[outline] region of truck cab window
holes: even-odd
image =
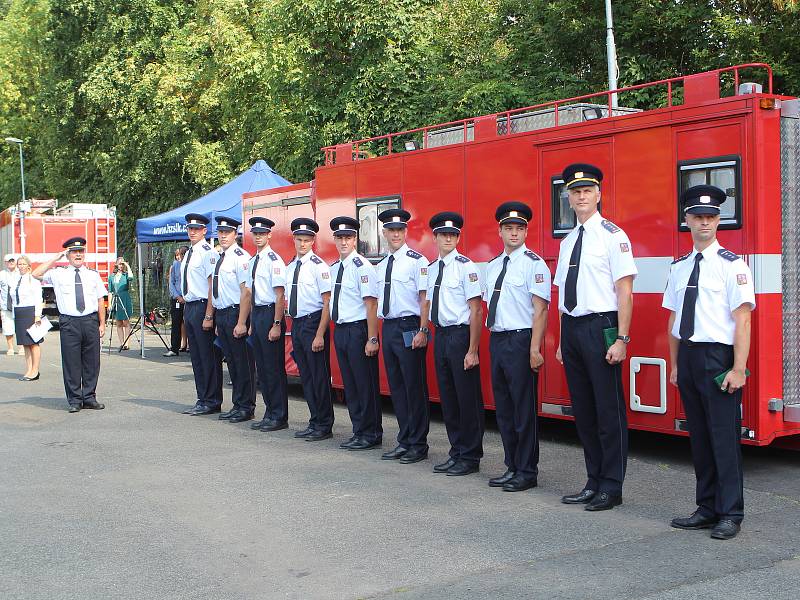
[[[377,216],[385,210],[400,207],[399,197],[390,198],[370,199],[365,199],[357,201],[357,218],[360,223],[359,237],[357,249],[360,254],[371,259],[380,259],[388,253],[387,245],[382,233],[382,225]]]
[[[741,209],[740,158],[736,156],[721,157],[678,162],[678,221],[680,230],[686,231],[685,220],[680,211],[680,194],[691,186],[704,184],[718,187],[726,192],[727,197],[721,207],[721,214],[720,229],[736,229],[741,227]]]

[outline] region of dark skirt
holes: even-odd
[[[16,340],[18,345],[27,346],[38,344],[38,342],[34,342],[26,330],[35,323],[35,307],[31,306],[25,307],[14,307],[14,313]]]

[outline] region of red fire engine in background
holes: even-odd
[[[336,215],[352,215],[360,220],[359,251],[376,263],[387,253],[376,214],[396,205],[412,212],[408,233],[408,244],[433,259],[437,253],[427,222],[438,210],[459,210],[466,218],[459,249],[481,266],[503,251],[494,214],[497,204],[511,199],[526,202],[534,211],[526,245],[541,255],[554,273],[561,239],[576,225],[560,178],[563,167],[572,162],[596,163],[604,172],[601,206],[602,215],[622,227],[631,238],[639,272],[634,285],[634,311],[628,357],[623,370],[630,428],[686,435],[686,417],[676,388],[668,384],[667,311],[660,307],[672,259],[691,250],[692,241],[679,210],[678,194],[691,185],[709,183],[726,190],[719,235],[720,244],[744,257],[754,273],[757,308],[753,315],[749,384],[744,388],[742,441],[760,446],[772,443],[800,447],[800,272],[800,123],[797,99],[772,94],[772,70],[765,64],[749,64],[387,135],[324,148],[325,160],[312,182],[244,195],[243,216],[265,215],[274,220],[273,247],[288,261],[295,255],[288,224],[296,216],[312,216],[322,225],[315,251],[331,262],[338,257],[326,224]],[[558,341],[557,291],[554,287],[544,350],[545,362],[539,378],[538,414],[567,420],[572,415],[564,370],[554,357]],[[481,343],[483,394],[487,407],[492,409],[487,333]],[[647,110],[621,108],[616,103],[632,96],[651,99],[660,107]],[[335,353],[331,353],[334,387],[342,388]],[[429,363],[430,398],[437,399],[436,381]],[[381,392],[388,393],[385,373],[381,364]]]
[[[88,241],[85,259],[87,267],[97,270],[105,282],[113,268],[117,253],[116,214],[115,209],[104,204],[86,204],[72,203],[59,208],[57,199],[39,200],[34,199],[13,207],[8,208],[0,213],[0,254],[27,255],[35,266],[63,250],[62,245],[69,237],[82,236]],[[51,287],[43,286],[43,294],[45,303],[44,314],[58,315],[54,293]],[[57,265],[67,264],[65,259]]]

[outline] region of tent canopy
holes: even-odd
[[[198,199],[161,214],[137,220],[136,225],[137,242],[179,241],[187,239],[185,218],[186,213],[200,213],[210,218],[209,235],[213,236],[216,231],[216,223],[213,217],[225,215],[240,220],[242,216],[242,193],[290,185],[291,183],[279,175],[263,160],[258,160],[247,170],[232,180]]]

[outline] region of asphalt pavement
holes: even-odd
[[[542,421],[539,488],[519,494],[488,488],[487,479],[504,471],[499,433],[489,417],[480,474],[458,478],[432,474],[431,465],[446,458],[448,443],[440,414],[433,410],[430,459],[411,466],[380,460],[380,451],[348,452],[337,448],[350,434],[347,408],[337,404],[333,439],[312,444],[292,438],[293,431],[304,426],[309,413],[297,387],[292,388],[289,430],[269,434],[251,431],[248,423],[231,425],[212,417],[190,417],[179,413],[195,401],[189,357],[165,359],[156,337],[147,336],[148,358],[104,349],[98,397],[107,410],[66,413],[56,331],[43,346],[42,378],[35,382],[19,382],[24,358],[0,356],[0,599],[184,599],[201,600],[278,599],[396,599],[639,598],[658,599],[767,597],[773,600],[800,597],[800,453],[773,449],[745,448],[745,520],[741,534],[732,541],[710,540],[707,531],[686,532],[669,528],[669,519],[693,511],[694,481],[686,439],[634,432],[622,507],[596,514],[559,503],[560,495],[578,491],[584,482],[583,456],[571,423]],[[391,448],[398,428],[388,400],[384,407],[385,449]]]

